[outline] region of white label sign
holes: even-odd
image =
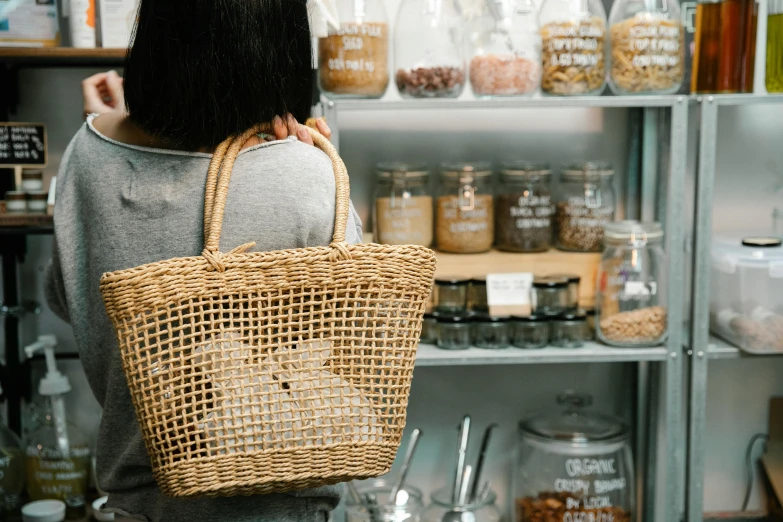
[[[531,308],[531,291],[533,279],[533,273],[513,273],[511,274],[488,274],[487,279],[487,293],[488,303],[491,315],[529,315]]]

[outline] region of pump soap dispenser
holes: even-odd
[[[38,342],[24,348],[29,359],[42,350],[46,356],[47,374],[39,383],[39,394],[48,399],[48,409],[45,414],[41,427],[31,434],[26,444],[27,489],[30,500],[58,499],[64,501],[69,507],[78,508],[84,506],[88,485],[90,462],[90,447],[86,437],[74,426],[67,422],[64,395],[72,389],[67,377],[57,370],[54,352],[57,341],[55,336],[48,335],[39,337]]]
[[[20,504],[20,497],[24,487],[24,464],[22,448],[18,437],[0,421],[0,520],[4,519],[4,514],[16,511]],[[0,396],[3,390],[0,389]]]

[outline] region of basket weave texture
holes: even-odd
[[[263,124],[218,146],[210,166],[205,193],[205,249],[201,256],[171,259],[102,275],[101,289],[108,314],[116,332],[127,381],[157,482],[164,493],[174,497],[267,494],[378,476],[388,472],[400,444],[423,315],[434,277],[435,253],[419,246],[347,245],[344,237],[350,204],[348,176],[344,164],[329,141],[310,128],[315,143],[332,159],[336,182],[336,215],[333,241],[330,246],[269,252],[247,252],[254,244],[243,245],[225,254],[218,251],[223,217],[233,163],[246,141],[256,133],[272,131]]]

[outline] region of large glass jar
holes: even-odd
[[[506,162],[501,165],[500,180],[495,206],[496,226],[495,242],[498,249],[506,251],[527,253],[547,251],[551,247],[553,231],[552,216],[554,212],[550,191],[551,171],[549,165],[541,163],[517,162]]]
[[[474,39],[469,69],[471,85],[475,95],[481,97],[530,96],[539,88],[541,75],[541,43],[538,21],[538,15],[532,0],[489,0],[487,4],[492,21]]]
[[[779,0],[771,0],[768,5],[767,37],[766,56],[766,77],[765,82],[767,91],[771,93],[778,93],[783,92],[783,1]]]
[[[445,163],[441,166],[440,179],[440,190],[437,202],[436,229],[436,240],[439,251],[455,253],[478,253],[490,250],[494,237],[494,204],[491,183],[491,165],[487,162],[475,163]]]
[[[464,46],[464,35],[461,18],[457,12],[453,0],[402,0],[396,19],[395,36],[395,72],[396,83],[401,96],[405,98],[435,98],[439,97],[454,98],[461,94],[466,80]]]
[[[630,522],[634,521],[634,479],[633,462],[629,440],[629,429],[619,420],[611,417],[583,412],[593,402],[590,396],[566,392],[558,397],[558,404],[566,408],[561,414],[549,414],[529,419],[519,423],[519,438],[513,475],[513,493],[515,501],[515,522],[564,521],[599,521]]]
[[[605,241],[606,246],[599,269],[597,280],[596,311],[597,335],[600,340],[610,345],[631,347],[641,345],[654,345],[662,343],[667,333],[667,310],[666,306],[667,276],[666,270],[667,258],[662,248],[663,232],[660,223],[641,223],[634,221],[625,221],[606,225]]]
[[[485,498],[462,505],[458,505],[452,502],[452,491],[447,487],[434,492],[431,497],[431,503],[425,511],[422,522],[442,522],[446,520],[469,520],[473,522],[501,522],[502,516],[496,505],[496,494],[491,490],[486,494]]]
[[[681,18],[679,0],[618,0],[613,3],[609,20],[611,49],[611,60],[609,82],[610,87],[615,94],[648,94],[652,93],[669,94],[676,93],[681,87],[684,76],[685,50],[684,37],[685,33]]]
[[[429,247],[433,239],[433,200],[429,188],[429,172],[425,165],[392,162],[377,164],[377,180],[374,204],[374,217],[373,221],[375,241],[379,243],[395,245],[411,244]]]
[[[604,226],[614,220],[615,210],[615,195],[613,186],[614,172],[609,164],[598,162],[590,162],[566,167],[562,172],[557,194],[555,229],[555,241],[557,248],[568,251],[587,252],[601,252],[603,247]]]
[[[319,84],[321,91],[330,97],[363,98],[379,98],[385,93],[389,80],[389,32],[388,19],[384,6],[383,0],[336,0],[335,4],[339,20],[339,27],[329,26],[328,35],[318,39],[318,60]]]
[[[607,20],[605,9],[601,0],[544,0],[539,15],[542,39],[542,92],[549,95],[576,95],[599,94],[604,90],[606,79],[606,61],[608,49]]]

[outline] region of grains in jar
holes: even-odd
[[[379,243],[395,245],[413,244],[429,247],[433,240],[433,224],[434,220],[433,201],[429,188],[429,170],[423,165],[394,162],[384,162],[377,165],[377,181],[375,195],[373,224],[375,241]]]
[[[478,253],[490,250],[494,237],[494,202],[491,189],[491,165],[485,161],[476,163],[446,163],[441,166],[440,179],[441,183],[440,194],[437,200],[436,231],[436,241],[439,249],[446,252],[459,253]]]
[[[323,38],[319,38],[318,52],[319,62],[319,84],[322,91],[333,97],[355,97],[380,98],[385,92],[389,81],[388,62],[388,48],[389,44],[388,27],[386,23],[343,23],[335,33]]]
[[[500,179],[501,183],[496,197],[495,210],[496,231],[495,240],[497,249],[514,252],[542,252],[551,248],[553,229],[552,216],[554,212],[550,191],[551,169],[547,164],[523,162],[506,162],[501,165]]]
[[[543,72],[542,79],[542,91],[547,94],[561,95],[599,94],[605,86],[606,66],[605,62],[606,44],[606,21],[596,15],[579,20],[567,20],[545,24],[541,27]]]
[[[603,247],[604,226],[614,220],[615,210],[615,198],[613,186],[614,172],[609,164],[597,162],[589,162],[566,167],[561,174],[561,181],[559,185],[555,213],[555,241],[557,248],[568,251],[587,252],[601,252]]]

